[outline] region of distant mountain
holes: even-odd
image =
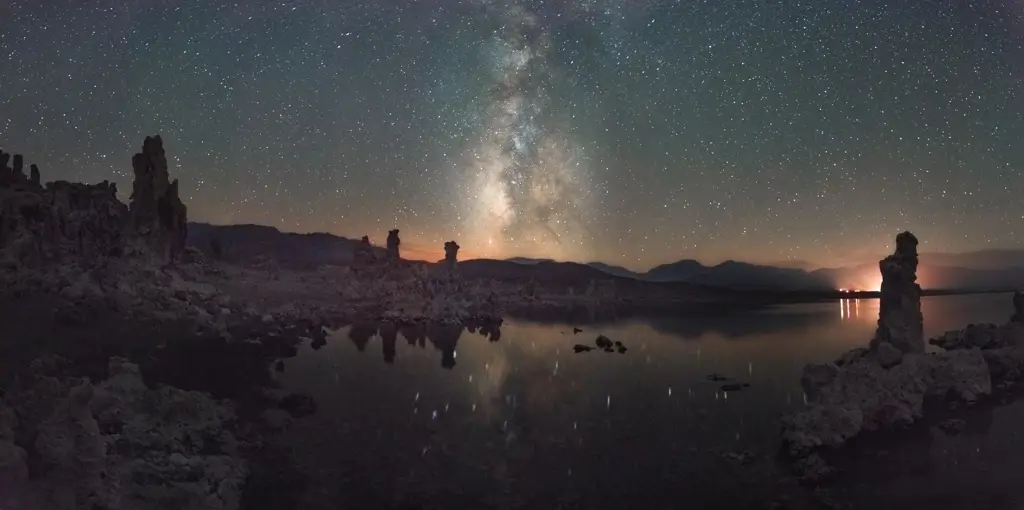
[[[600,262],[589,262],[587,265],[610,275],[628,278],[640,279],[642,278],[642,274],[632,271],[620,266],[607,264]]]
[[[702,288],[785,291],[841,288],[876,290],[881,283],[877,262],[850,267],[807,270],[812,265],[801,261],[784,261],[785,267],[778,265],[758,265],[731,260],[711,267],[689,259],[657,266],[646,272],[636,272],[619,266],[598,262],[584,264],[523,257],[516,257],[506,260],[483,259],[459,262],[466,275],[529,280],[535,278],[548,282],[561,281],[574,286],[587,285],[590,280],[612,278],[623,284],[635,281],[680,283]],[[225,260],[240,262],[253,261],[261,257],[274,257],[279,263],[300,265],[345,264],[351,262],[353,249],[360,241],[325,233],[299,234],[282,232],[272,227],[256,225],[212,225],[204,223],[189,223],[188,244],[207,252],[215,238],[221,246]],[[993,290],[1024,289],[1024,250],[985,250],[959,254],[923,253],[918,271],[918,282],[927,289]],[[385,249],[375,247],[382,255]]]
[[[757,265],[729,260],[715,266],[706,266],[695,260],[687,259],[655,267],[645,273],[636,273],[617,266],[610,266],[600,263],[588,264],[608,274],[657,282],[682,282],[695,285],[750,290],[826,290],[835,288],[832,282],[826,278],[813,275],[804,270]]]
[[[686,283],[735,289],[780,290],[827,290],[836,288],[834,283],[828,279],[817,276],[800,269],[792,269],[757,265],[730,260],[704,270],[687,279]]]
[[[651,281],[686,281],[707,269],[704,265],[695,260],[686,259],[671,263],[657,266],[644,273],[642,277]]]
[[[520,264],[536,264],[542,262],[556,262],[551,259],[542,259],[522,257],[511,257],[513,258],[504,259],[505,261]]]
[[[250,262],[262,257],[271,257],[284,264],[314,265],[321,264],[346,264],[351,262],[353,249],[360,241],[323,233],[301,234],[282,232],[273,227],[257,225],[214,225],[203,223],[189,223],[187,243],[209,254],[212,241],[216,239],[223,249],[223,259],[238,262]],[[377,248],[383,253],[383,248]]]
[[[947,253],[923,253],[918,256],[922,265],[956,268],[969,268],[975,270],[998,270],[1015,267],[1024,267],[1024,249],[993,249],[953,254]]]

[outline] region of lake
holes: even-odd
[[[774,460],[778,445],[777,417],[803,405],[799,374],[806,363],[832,360],[845,351],[866,344],[874,333],[878,300],[849,300],[840,302],[791,305],[721,317],[638,319],[603,325],[540,323],[506,320],[497,339],[470,332],[409,340],[401,334],[388,340],[365,331],[337,330],[318,350],[305,345],[277,376],[283,387],[311,394],[320,406],[316,414],[299,420],[282,439],[310,481],[303,495],[304,508],[758,508],[780,495],[782,473]],[[948,458],[950,446],[929,438],[922,455],[920,440],[871,454],[911,459],[879,471],[868,461],[847,479],[846,488],[856,502],[872,506],[882,494],[907,492],[905,482],[934,483],[939,475],[920,472],[918,456],[929,458],[934,447]],[[925,337],[979,322],[1006,322],[1012,311],[1010,294],[924,297]],[[968,453],[954,453],[954,464],[967,466],[987,461],[978,442],[992,441],[987,432],[948,439]],[[628,351],[573,353],[574,343],[592,345],[598,333],[622,342]],[[706,376],[715,372],[750,387],[727,393]],[[967,480],[971,476],[946,469],[945,476]],[[1015,411],[1024,421],[1024,414],[1014,404],[993,412]],[[981,420],[998,423],[991,410]],[[873,490],[856,489],[869,480]]]

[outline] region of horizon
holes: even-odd
[[[475,253],[460,244],[459,261],[476,260],[496,260],[507,261],[515,258],[538,260],[549,260],[555,262],[568,262],[582,264],[600,263],[623,268],[636,273],[645,273],[658,266],[685,261],[696,261],[706,267],[713,267],[729,261],[769,267],[787,268],[783,263],[790,261],[776,261],[776,263],[762,263],[740,259],[730,259],[711,261],[683,257],[645,267],[634,268],[619,264],[598,260],[582,260],[560,259],[549,257],[529,257],[518,255],[496,258]],[[377,237],[371,234],[351,235],[319,231],[304,232],[284,230],[276,226],[247,223],[218,224],[190,219],[190,223],[201,223],[217,227],[233,227],[250,226],[274,228],[283,234],[310,235],[324,234],[350,240],[357,241],[364,235],[369,237],[372,245],[379,248],[384,248],[384,242],[378,243],[376,239],[386,239],[388,229],[401,227],[384,228]],[[437,248],[421,243],[408,243],[400,232],[402,243],[400,248],[404,259],[434,263],[444,259],[443,248]],[[926,259],[930,256],[961,256],[997,252],[1011,252],[1024,251],[1024,246],[1013,248],[989,248],[959,252],[930,252],[919,250],[919,257]],[[855,268],[866,265],[872,265],[892,253],[891,247],[886,253],[880,254],[877,258],[846,265],[815,265],[807,261],[794,261],[808,263],[808,267],[787,267],[808,272],[820,269],[834,269]],[[448,240],[460,241],[454,238],[441,241],[440,246]]]

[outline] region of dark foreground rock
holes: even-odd
[[[248,469],[241,453],[241,445],[232,430],[236,416],[231,402],[214,400],[207,394],[164,386],[147,388],[137,365],[116,357],[109,361],[110,378],[96,386],[85,379],[61,377],[60,359],[37,359],[26,383],[8,393],[0,406],[0,467],[0,487],[7,487],[5,508],[20,508],[14,504],[30,504],[49,509],[129,508],[144,509],[180,508],[185,509],[238,508]]]

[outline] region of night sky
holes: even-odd
[[[895,233],[908,228],[920,237],[924,252],[1024,246],[1024,1],[652,0],[317,0],[284,2],[0,0],[0,147],[40,166],[44,180],[117,181],[125,200],[131,183],[130,159],[145,135],[160,133],[193,221],[268,224],[290,232],[324,231],[383,242],[387,229],[400,227],[407,255],[439,259],[443,242],[453,238],[463,246],[460,258],[524,256],[603,261],[639,268],[682,258],[768,262],[799,260],[830,266],[876,259],[890,251]]]

